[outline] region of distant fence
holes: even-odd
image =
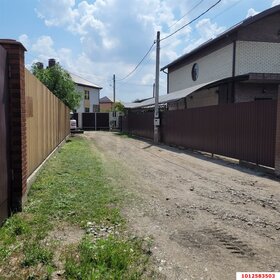
[[[27,175],[29,176],[69,134],[70,130],[70,124],[69,120],[70,112],[68,107],[48,90],[40,81],[27,70],[25,70],[25,84],[26,106],[26,114],[27,144]]]
[[[109,113],[105,113],[97,112],[95,113],[74,113],[73,118],[76,119],[77,123],[78,126],[83,129],[88,130],[109,130],[110,126],[110,122]]]
[[[276,123],[277,107],[277,101],[273,100],[220,105],[207,107],[161,112],[161,119],[160,134],[162,143],[194,149],[230,157],[271,167],[275,166]],[[130,113],[123,120],[123,130],[136,135],[152,139],[153,137],[153,117],[152,113]]]
[[[154,122],[153,117],[154,119],[154,113],[152,112],[144,112],[146,113],[138,112],[128,112],[128,115],[122,117],[122,130],[134,135],[141,136],[141,137],[153,139],[153,126]]]

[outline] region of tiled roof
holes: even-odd
[[[99,103],[113,103],[113,101],[112,101],[106,96],[101,98],[100,97]]]

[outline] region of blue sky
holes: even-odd
[[[48,58],[56,58],[65,69],[103,87],[100,96],[112,97],[112,75],[116,74],[116,99],[127,102],[152,96],[152,86],[154,81],[155,65],[155,47],[138,69],[128,78],[122,81],[118,81],[132,71],[150,47],[155,39],[157,30],[161,30],[161,37],[168,35],[200,14],[216,2],[216,0],[94,0],[0,0],[0,38],[16,39],[22,42],[27,49],[25,60],[26,66],[30,67],[34,61],[42,61],[46,66]],[[161,68],[165,65],[209,39],[213,38],[228,28],[246,18],[280,3],[280,0],[222,0],[215,8],[192,24],[168,39],[161,42]],[[161,72],[160,83],[160,95],[166,94],[166,75]]]

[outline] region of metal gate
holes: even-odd
[[[109,113],[82,113],[82,123],[83,129],[94,130],[108,130],[109,128]]]
[[[8,217],[9,213],[9,191],[8,160],[8,140],[7,142],[8,134],[8,128],[7,121],[8,111],[7,113],[8,107],[8,101],[7,78],[7,69],[6,64],[7,54],[5,49],[0,46],[0,224]]]

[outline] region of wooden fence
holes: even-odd
[[[32,173],[48,156],[66,137],[70,132],[70,123],[69,119],[70,113],[69,108],[55,96],[35,77],[27,70],[25,70],[25,84],[26,106],[26,118],[27,140],[27,174],[29,177]]]
[[[214,106],[181,110],[161,112],[160,139],[162,143],[189,148],[226,156],[271,167],[275,167],[276,130],[277,100],[263,100],[265,101],[250,102],[234,104],[226,104]],[[153,113],[134,113],[130,112],[123,120],[123,127],[126,132],[136,135],[152,139],[153,137]]]

